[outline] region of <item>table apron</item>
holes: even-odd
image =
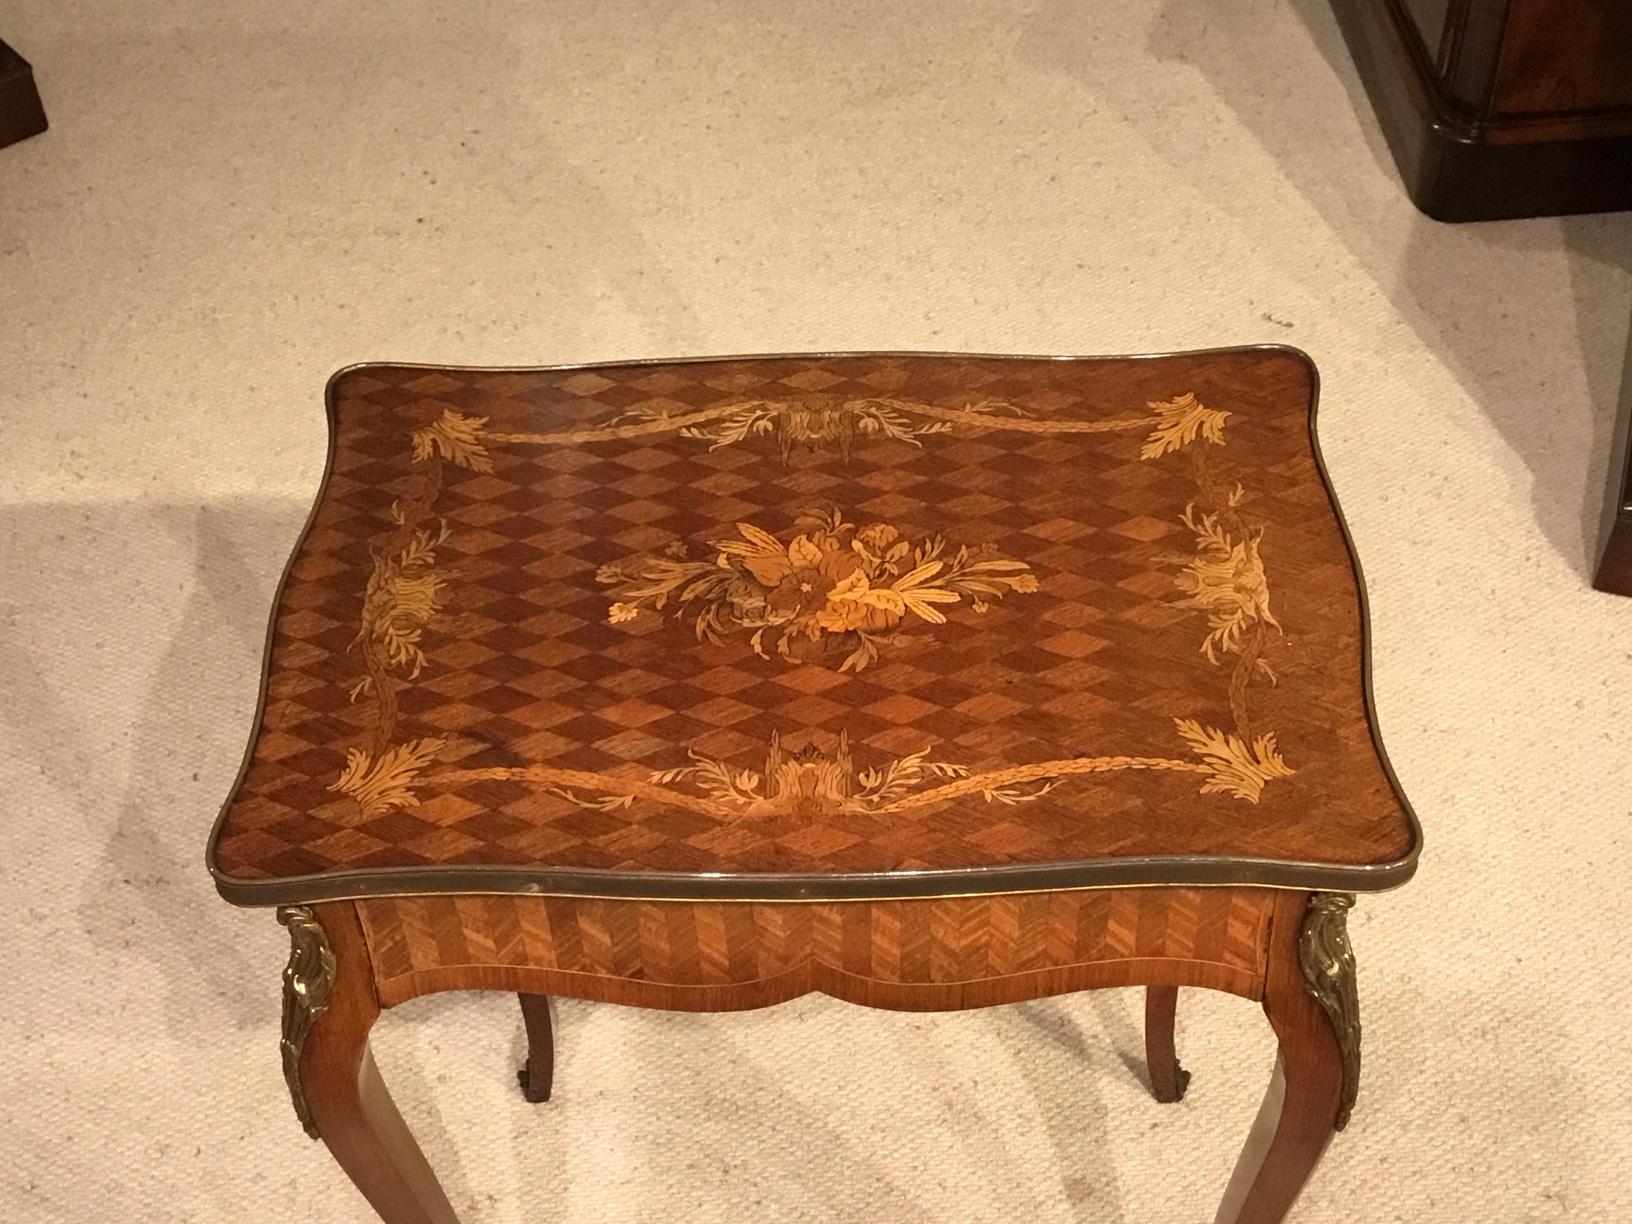
[[[387,1008],[423,994],[449,990],[485,989],[576,997],[670,1010],[719,1011],[764,1007],[815,991],[855,1003],[899,1010],[953,1010],[996,1005],[1092,988],[1163,984],[1207,987],[1258,1000],[1263,996],[1274,889],[1153,888],[1100,890],[909,901],[784,904],[713,902],[697,903],[470,895],[371,899],[354,904],[367,941],[379,1002]]]

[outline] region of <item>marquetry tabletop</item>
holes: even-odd
[[[330,460],[322,491],[276,601],[258,720],[243,772],[211,839],[210,864],[221,893],[240,904],[295,904],[383,895],[466,893],[757,901],[910,898],[1142,884],[1221,884],[1357,891],[1400,884],[1414,869],[1419,830],[1389,773],[1369,708],[1364,609],[1356,567],[1313,440],[1315,370],[1298,352],[1258,348],[1159,357],[1058,359],[870,354],[685,361],[517,370],[367,365],[344,370],[329,385]]]

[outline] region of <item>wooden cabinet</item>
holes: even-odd
[[[1426,213],[1443,221],[1466,221],[1632,208],[1632,5],[1625,0],[1331,0],[1412,199]]]

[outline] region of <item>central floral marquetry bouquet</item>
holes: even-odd
[[[604,565],[596,576],[620,597],[608,610],[611,623],[632,622],[644,607],[659,611],[674,603],[684,611],[694,607],[696,637],[718,645],[732,629],[753,629],[750,645],[759,656],[768,658],[767,644],[790,662],[825,662],[843,655],[839,671],[860,670],[878,658],[878,650],[908,616],[933,625],[948,620],[941,607],[968,600],[974,612],[983,612],[1009,592],[1034,592],[1039,584],[1026,563],[993,556],[990,549],[961,546],[951,553],[943,536],[908,539],[894,526],[880,523],[857,527],[836,510],[802,514],[794,521],[798,532],[786,544],[754,524],[736,523],[739,538],[709,542],[716,555],[706,560],[692,560],[678,541],[663,555]]]

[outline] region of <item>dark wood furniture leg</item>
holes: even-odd
[[[1616,513],[1606,534],[1594,583],[1595,589],[1613,594],[1632,596],[1632,496],[1628,496],[1627,504]],[[1632,452],[1628,452],[1627,461],[1632,466]]]
[[[1609,484],[1604,517],[1601,550],[1593,585],[1597,589],[1608,593],[1632,596],[1632,335],[1629,341],[1618,416],[1611,450]]]
[[[0,149],[47,130],[47,122],[30,64],[4,42],[0,42]]]
[[[1176,1056],[1175,1041],[1176,1007],[1179,987],[1169,985],[1153,985],[1146,988],[1145,1018],[1147,1066],[1152,1092],[1158,1102],[1173,1103],[1182,1100],[1191,1077],[1189,1072],[1183,1069]]]
[[[291,1083],[300,1115],[302,1097],[309,1131],[319,1138],[386,1224],[458,1224],[457,1217],[436,1177],[387,1092],[369,1048],[368,1034],[380,1012],[367,948],[352,904],[336,903],[315,908],[333,958],[332,982],[325,993],[325,1004],[295,1056],[299,1077]]]
[[[1343,921],[1352,898],[1330,894],[1306,895],[1289,892],[1277,905],[1272,921],[1270,953],[1263,1006],[1280,1044],[1276,1072],[1216,1216],[1214,1224],[1279,1224],[1301,1192],[1335,1132],[1345,1127],[1358,1074],[1359,1025],[1352,963]]]
[[[526,1101],[537,1103],[550,1100],[553,1078],[554,1054],[553,1030],[548,996],[522,993],[518,997],[522,1011],[528,1042],[528,1055],[526,1063],[516,1074]]]

